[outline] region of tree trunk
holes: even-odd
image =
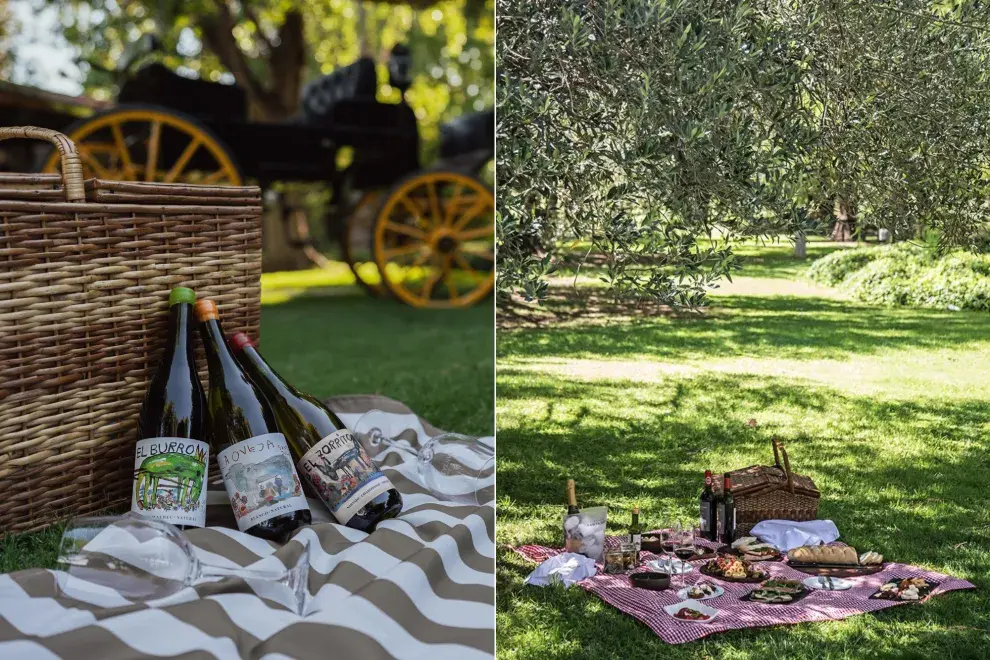
[[[831,235],[832,240],[846,242],[854,240],[856,228],[855,204],[839,198],[836,204],[835,211],[835,217],[836,221],[833,227]]]
[[[271,192],[265,196],[262,232],[262,269],[266,272],[304,269],[312,265],[302,249],[289,245],[288,223],[292,218],[293,213],[300,212],[301,202],[299,193],[289,190],[276,194]]]
[[[794,255],[797,258],[803,259],[807,257],[806,243],[806,237],[803,233],[795,236]]]

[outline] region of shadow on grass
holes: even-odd
[[[635,307],[626,307],[624,317],[617,317],[614,306],[601,318],[596,314],[582,320],[577,311],[587,303],[583,293],[569,301],[572,324],[502,331],[498,338],[499,356],[568,358],[605,357],[624,358],[645,356],[679,360],[742,356],[802,359],[840,359],[851,354],[870,354],[887,349],[960,346],[970,342],[990,340],[990,316],[974,312],[951,313],[932,310],[875,308],[840,300],[805,297],[726,296],[718,298],[704,314],[638,314]]]
[[[580,591],[542,590],[522,587],[522,578],[533,567],[505,548],[504,544],[535,543],[559,547],[564,480],[577,479],[581,505],[610,505],[610,533],[623,533],[628,523],[628,509],[638,503],[648,528],[694,514],[703,471],[772,463],[771,430],[746,428],[745,421],[756,413],[776,413],[807,422],[776,430],[788,448],[794,470],[812,477],[823,493],[819,517],[835,520],[846,541],[900,562],[922,565],[970,579],[981,591],[943,595],[922,607],[897,608],[876,615],[877,623],[843,624],[845,630],[875,633],[875,626],[891,628],[892,638],[868,643],[870,657],[901,657],[923,642],[926,658],[940,650],[968,658],[990,655],[985,614],[989,609],[990,513],[985,506],[985,476],[990,468],[990,445],[983,430],[990,411],[983,400],[892,401],[849,395],[805,382],[740,375],[712,375],[670,379],[657,385],[617,381],[561,381],[536,377],[530,372],[503,367],[499,371],[500,422],[498,604],[500,631],[524,626],[551,637],[566,630],[558,648],[596,649],[601,657],[652,657],[643,650],[659,644],[648,630]],[[720,635],[714,647],[739,645],[740,658],[761,647],[791,657],[826,657],[819,646],[827,635],[822,625],[803,626]],[[605,629],[630,636],[634,652],[618,656],[601,638]],[[600,657],[558,651],[553,643],[518,657]],[[697,644],[670,652],[663,657],[697,657]]]

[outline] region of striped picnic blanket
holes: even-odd
[[[368,448],[372,455],[384,449],[385,472],[405,498],[400,518],[382,523],[371,536],[327,521],[330,514],[320,502],[310,499],[315,524],[302,529],[282,547],[237,531],[226,493],[210,489],[206,528],[187,532],[202,562],[221,566],[284,570],[308,547],[311,561],[306,611],[300,616],[260,595],[240,578],[199,583],[159,603],[131,603],[116,592],[94,591],[86,601],[55,597],[55,572],[36,568],[0,576],[0,658],[89,659],[111,660],[154,657],[299,659],[340,657],[361,658],[419,658],[465,660],[492,658],[494,651],[494,484],[484,489],[486,506],[465,506],[436,500],[421,484],[414,460],[395,448]],[[400,437],[414,443],[439,432],[400,403],[378,396],[350,396],[327,401],[347,425],[352,425],[370,408],[401,415],[409,430]]]
[[[806,597],[792,604],[765,604],[739,600],[760,585],[725,581],[704,576],[697,571],[708,560],[692,561],[692,572],[674,576],[672,589],[662,591],[653,591],[631,587],[627,574],[605,574],[599,562],[599,574],[575,584],[599,597],[607,603],[647,625],[656,635],[669,644],[679,644],[694,641],[715,633],[740,629],[809,622],[840,620],[856,615],[912,603],[869,598],[886,582],[892,579],[919,577],[937,583],[930,596],[955,590],[976,588],[971,582],[907,564],[888,562],[880,573],[853,578],[854,586],[846,591],[814,590]],[[723,588],[725,592],[722,596],[705,601],[705,605],[715,608],[719,613],[711,622],[678,621],[667,614],[663,608],[683,601],[677,594],[680,589],[700,582],[708,582]],[[764,561],[757,565],[773,579],[805,580],[810,576],[780,562]],[[515,549],[517,553],[533,562],[541,562],[565,550],[535,545],[526,545]],[[617,547],[624,538],[606,536],[606,547]],[[656,554],[644,550],[641,555],[644,562],[659,558]],[[718,544],[696,539],[696,544],[714,549]],[[634,572],[652,570],[644,566]]]

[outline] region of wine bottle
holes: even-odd
[[[567,514],[569,515],[581,513],[577,505],[576,496],[575,481],[572,479],[568,479],[566,483],[566,488],[568,504]]]
[[[371,533],[380,522],[399,515],[402,508],[402,498],[383,472],[377,468],[365,450],[337,416],[313,396],[301,392],[289,384],[266,363],[248,336],[242,332],[230,336],[230,342],[239,363],[252,382],[256,384],[271,404],[280,432],[285,436],[300,473],[306,478],[340,524]]]
[[[580,510],[577,505],[575,483],[574,479],[568,479],[566,483],[566,495],[568,504],[567,511],[564,518],[564,527],[565,549],[568,552],[580,552],[582,546],[580,529]]]
[[[736,513],[733,495],[731,492],[731,479],[727,473],[724,477],[723,492],[720,502],[720,509],[719,513],[720,521],[721,543],[728,545],[732,545],[736,524]]]
[[[635,546],[636,554],[636,564],[639,565],[639,558],[641,549],[642,537],[642,529],[640,525],[639,518],[640,509],[636,507],[632,509],[632,521],[629,530],[629,542]]]
[[[713,478],[711,470],[705,470],[705,484],[702,492],[700,496],[700,516],[701,534],[703,538],[713,542],[718,540],[716,503],[716,499],[713,487]]]
[[[208,361],[209,387],[207,402],[207,424],[208,436],[217,455],[220,470],[240,530],[264,539],[283,542],[293,530],[312,521],[311,514],[284,435],[279,432],[275,416],[267,400],[242,370],[232,354],[223,334],[216,305],[212,300],[198,300],[195,309]]]
[[[209,446],[205,441],[204,411],[205,405],[204,393],[196,369],[193,345],[192,316],[195,294],[190,288],[176,287],[170,291],[167,341],[164,353],[151,380],[141,408],[138,424],[131,509],[136,514],[184,528],[205,526],[206,507],[206,478],[209,462]]]

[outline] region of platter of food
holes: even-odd
[[[718,615],[719,611],[702,603],[695,600],[687,600],[663,608],[665,612],[673,618],[684,622],[706,623],[711,621]]]
[[[878,591],[873,594],[868,598],[901,601],[920,601],[925,599],[938,584],[923,578],[913,577],[915,578],[894,578],[882,585]]]
[[[832,577],[854,577],[875,574],[883,569],[884,557],[876,552],[868,552],[857,554],[856,549],[850,546],[820,546],[803,546],[787,551],[787,562],[790,567],[807,574]]]
[[[718,554],[728,554],[740,557],[745,560],[750,562],[769,561],[783,561],[783,554],[773,546],[769,544],[760,542],[756,537],[743,537],[733,542],[730,546],[722,546],[717,549]]]
[[[730,582],[749,583],[757,583],[767,579],[768,574],[755,568],[751,563],[731,555],[723,555],[705,564],[699,569],[703,575]]]
[[[700,582],[696,584],[682,589],[677,592],[678,597],[685,600],[692,600],[701,601],[710,600],[722,596],[725,592],[723,588],[717,585],[705,582]]]
[[[772,579],[764,582],[756,589],[745,595],[741,600],[751,602],[764,604],[787,605],[794,604],[807,596],[811,592],[800,582],[795,580],[777,579]]]

